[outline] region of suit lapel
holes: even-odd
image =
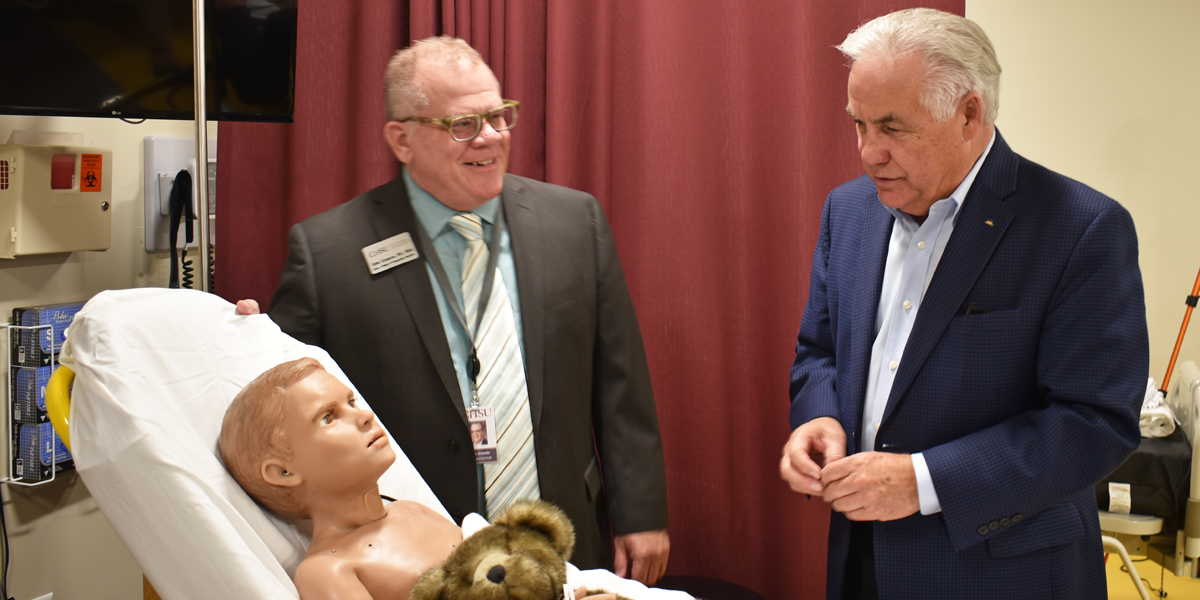
[[[540,257],[545,256],[540,245],[544,237],[539,231],[539,216],[529,198],[529,189],[516,178],[510,176],[506,178],[502,199],[502,207],[511,242],[517,281],[523,332],[525,366],[529,404],[534,432],[538,431],[543,403],[544,381],[545,323],[544,298],[544,267]]]
[[[861,416],[871,350],[875,336],[874,328],[889,240],[893,224],[893,217],[880,203],[876,194],[866,201],[860,224],[855,224],[863,233],[859,250],[851,316],[851,353],[846,380],[849,386],[848,393],[840,396],[854,405],[842,408],[842,414],[853,415],[846,431],[857,432],[861,427]],[[857,452],[857,440],[854,436],[853,446],[848,452]]]
[[[464,402],[440,315],[423,256],[418,260],[401,265],[382,275],[395,281],[427,351],[449,395],[466,425],[467,419]],[[418,244],[418,229],[420,225],[411,206],[401,174],[372,199],[379,218],[373,219],[373,225],[380,241],[405,232],[412,234],[414,244]]]
[[[950,321],[973,287],[993,254],[1014,216],[1013,211],[1004,204],[1004,199],[1015,190],[1017,158],[1004,142],[997,129],[995,143],[970,190],[956,220],[953,232],[926,293],[907,343],[890,394],[883,418],[884,424],[902,402],[909,388],[934,349]]]

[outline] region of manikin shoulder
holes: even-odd
[[[320,600],[330,598],[349,600],[371,600],[373,596],[358,576],[358,560],[347,556],[338,557],[336,553],[322,554],[305,556],[294,575],[294,582],[302,600]]]
[[[461,529],[443,516],[418,503],[399,501],[388,505],[385,517],[337,536],[326,537],[313,544],[297,569],[294,580],[302,600],[377,598],[406,598],[417,578],[426,570],[441,563],[461,540]]]

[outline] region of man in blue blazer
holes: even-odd
[[[1104,195],[1014,154],[994,126],[1000,68],[989,40],[974,22],[939,11],[916,9],[887,15],[861,26],[839,48],[852,62],[847,95],[866,175],[837,187],[826,199],[791,380],[791,437],[784,448],[780,474],[796,492],[820,496],[831,505],[827,598],[1104,598],[1107,591],[1093,485],[1121,463],[1139,442],[1138,412],[1148,370],[1148,344],[1135,230],[1128,212]]]

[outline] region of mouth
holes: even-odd
[[[465,163],[467,166],[478,167],[484,167],[489,166],[495,163],[497,159],[493,158],[494,159],[490,159],[482,161],[469,162]]]
[[[373,436],[367,447],[371,448],[376,446],[377,442],[382,442],[386,445],[386,436],[382,431]]]

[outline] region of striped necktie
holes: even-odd
[[[480,365],[478,392],[481,406],[494,408],[497,431],[498,461],[484,464],[485,493],[488,515],[495,515],[504,507],[517,500],[540,498],[533,432],[524,367],[508,293],[498,267],[483,318],[472,335]],[[471,213],[458,213],[450,219],[450,226],[466,239],[468,246],[463,260],[462,281],[463,302],[468,324],[475,327],[489,253],[479,216]]]

